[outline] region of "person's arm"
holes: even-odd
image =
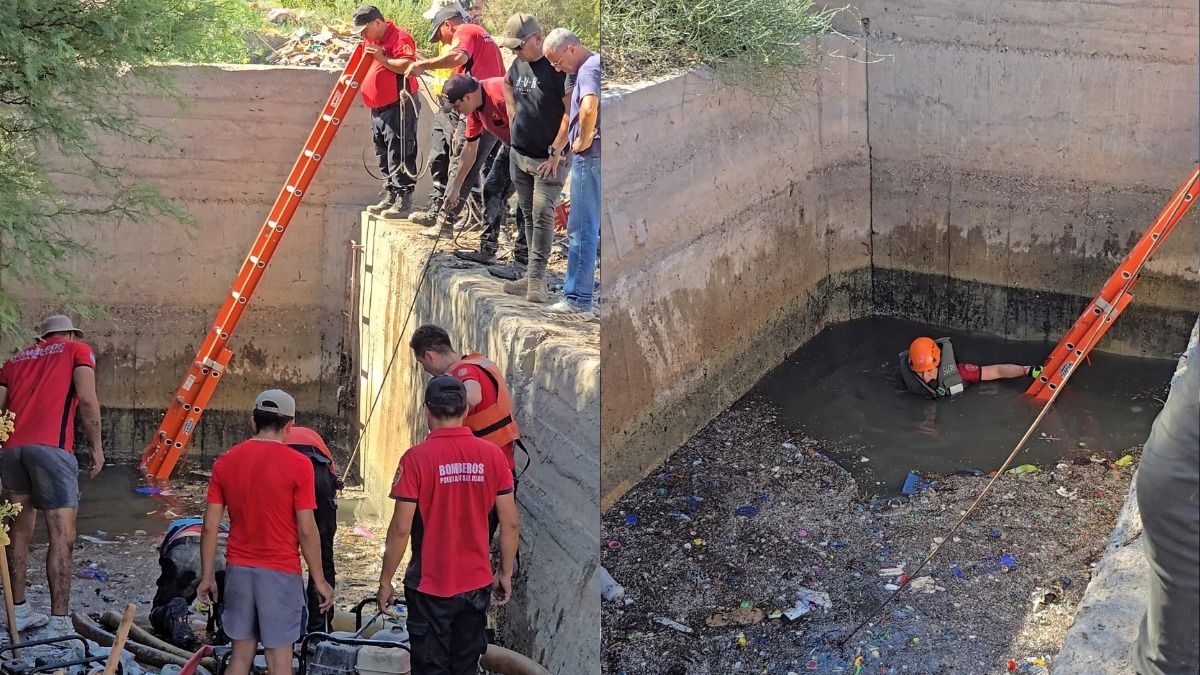
[[[323,571],[319,533],[312,509],[296,510],[296,521],[299,538],[301,553],[308,567],[309,577],[313,580],[315,589],[321,599],[320,610],[325,611],[332,607],[334,599],[333,589],[328,584]]]
[[[596,95],[588,94],[581,99],[579,113],[580,125],[579,134],[572,149],[577,154],[585,151],[591,146],[593,141],[598,117],[599,99]]]
[[[447,210],[456,208],[460,198],[460,192],[469,169],[475,161],[479,147],[478,138],[465,140],[458,161],[455,178],[445,196]]]
[[[411,77],[418,77],[428,70],[432,70],[457,67],[466,64],[469,59],[468,53],[459,49],[453,49],[443,55],[415,61],[406,68],[404,75]]]
[[[0,410],[4,410],[6,406],[7,401],[8,391],[7,387],[0,385]]]
[[[482,400],[482,393],[480,384],[477,380],[471,379],[463,381],[466,394],[468,410],[474,409]]]
[[[510,77],[510,73],[506,73],[504,80],[504,98],[507,117],[512,120],[516,112],[515,95]]]
[[[388,528],[377,596],[380,611],[388,611],[394,597],[393,578],[407,548],[416,507],[416,502],[411,500],[398,499]]]
[[[995,364],[982,366],[980,380],[985,381],[1022,377],[1027,374],[1027,367],[1014,364]]]
[[[224,515],[225,504],[221,503],[208,503],[204,514],[201,538],[201,579],[197,589],[197,601],[206,604],[211,604],[219,600],[215,575],[215,561],[219,538],[220,523]]]
[[[547,178],[557,173],[559,165],[563,158],[561,152],[568,144],[569,117],[570,103],[570,94],[563,96],[564,112],[559,128],[552,146],[552,151],[549,158],[538,166],[538,171],[542,178]]]
[[[76,366],[73,371],[73,383],[79,403],[78,410],[90,448],[89,448],[92,465],[90,474],[93,478],[101,471],[105,463],[101,434],[101,413],[96,388],[95,373],[93,368],[86,366]]]
[[[495,576],[493,583],[493,593],[494,605],[505,605],[511,597],[512,587],[512,575],[519,543],[520,533],[519,518],[514,495],[512,491],[497,496],[495,504],[499,521],[501,558],[500,567]]]

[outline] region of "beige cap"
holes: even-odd
[[[458,0],[432,0],[429,10],[423,13],[424,18],[431,21],[441,9],[448,8],[455,8],[461,14],[465,16],[467,14]]]
[[[255,401],[255,410],[260,410],[266,412],[274,413],[282,416],[294,418],[296,413],[296,407],[294,398],[287,393],[279,389],[273,389],[264,391],[258,395]]]
[[[59,332],[75,332],[82,336],[83,332],[74,326],[72,320],[65,315],[59,314],[50,316],[43,320],[40,326],[40,336],[44,338],[47,334]]]
[[[525,13],[518,13],[511,16],[508,20],[502,35],[495,38],[496,42],[501,46],[512,49],[519,48],[524,41],[531,36],[541,32],[540,26],[532,15]]]

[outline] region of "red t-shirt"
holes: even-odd
[[[412,556],[404,580],[405,586],[436,597],[449,597],[488,586],[493,581],[490,561],[489,516],[497,496],[511,493],[514,488],[512,475],[500,450],[495,444],[475,437],[467,427],[434,429],[424,442],[409,449],[401,458],[391,492],[391,498],[415,503],[417,507],[411,534]]]
[[[226,557],[228,564],[267,569],[300,575],[299,538],[296,522],[296,512],[316,509],[313,468],[310,460],[283,443],[275,441],[251,439],[233,446],[214,462],[207,497],[208,504],[224,504],[229,512],[230,528]]]
[[[380,62],[372,57],[372,62],[361,85],[361,93],[364,104],[370,108],[378,108],[390,105],[399,99],[398,81],[403,76],[388,69]],[[410,34],[403,29],[396,26],[388,19],[386,31],[378,42],[387,58],[416,59],[417,55],[414,41]],[[415,78],[407,78],[407,88],[410,93],[417,92],[417,83]]]
[[[483,27],[476,24],[461,24],[455,31],[451,44],[451,48],[465,53],[468,57],[467,62],[454,70],[456,74],[468,73],[478,80],[505,76],[505,70],[502,57],[498,47],[489,33]]]
[[[14,429],[4,448],[13,448],[24,445],[39,444],[61,448],[69,452],[73,451],[74,419],[78,401],[73,382],[74,369],[79,366],[95,368],[95,356],[91,347],[81,341],[72,341],[62,337],[54,337],[28,347],[12,356],[0,369],[0,386],[8,388],[7,407],[14,415]]]
[[[486,79],[481,81],[482,101],[481,107],[467,117],[465,125],[465,140],[473,140],[479,137],[485,129],[496,136],[506,145],[511,145],[509,119],[504,96],[504,77]]]
[[[956,366],[960,376],[965,383],[973,383],[981,381],[981,367],[975,364],[963,363],[958,363]]]
[[[498,396],[497,388],[488,374],[480,367],[473,364],[461,363],[453,370],[453,375],[462,382],[473,381],[477,382],[481,391],[481,399],[479,404],[470,409],[471,413],[485,410],[496,403]],[[507,459],[510,470],[515,472],[514,443],[510,442],[501,448]]]

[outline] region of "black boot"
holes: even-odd
[[[442,199],[433,196],[425,210],[412,213],[409,218],[410,222],[417,225],[428,226],[435,224],[441,211]]]
[[[366,207],[366,211],[374,215],[379,215],[393,206],[397,199],[397,195],[391,188],[385,187],[381,194],[382,198],[380,202]]]
[[[407,217],[411,211],[412,203],[412,190],[399,190],[391,207],[380,213],[380,217],[386,219],[401,219]]]

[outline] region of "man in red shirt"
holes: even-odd
[[[467,411],[467,389],[456,377],[440,375],[431,379],[425,390],[424,412],[430,431],[426,441],[409,449],[401,458],[390,495],[397,501],[388,531],[377,599],[380,609],[389,612],[394,596],[393,579],[411,537],[412,554],[403,582],[407,607],[413,672],[426,674],[475,675],[486,646],[487,611],[491,600],[501,606],[511,598],[513,565],[519,541],[519,519],[514,499],[512,477],[502,452],[495,444],[476,437],[463,424]],[[501,525],[501,558],[498,571],[492,574],[487,514],[494,508],[499,512]],[[424,538],[426,530],[436,534]]]
[[[385,180],[382,200],[366,209],[385,218],[403,218],[411,211],[413,191],[415,187],[417,148],[417,120],[420,107],[416,78],[404,76],[405,71],[417,58],[415,42],[409,33],[385,18],[376,6],[365,5],[358,8],[353,15],[354,33],[364,37],[366,53],[374,59],[360,87],[363,102],[371,111],[371,127],[378,163]]]
[[[220,523],[227,508],[230,521],[227,544],[222,621],[225,632],[234,643],[227,674],[248,675],[259,642],[265,648],[269,675],[291,674],[293,645],[303,633],[306,620],[306,596],[297,548],[301,551],[317,594],[321,597],[320,611],[326,611],[333,605],[333,591],[324,578],[319,535],[315,519],[314,473],[311,461],[285,444],[295,416],[295,400],[283,390],[264,390],[256,399],[251,422],[254,436],[228,450],[213,464],[201,541],[202,580],[196,591],[201,602],[212,602],[217,591],[215,565]]]
[[[95,382],[95,355],[67,316],[53,315],[42,321],[39,342],[13,355],[0,370],[0,409],[6,408],[15,415],[13,431],[0,454],[0,479],[8,500],[23,507],[11,529],[11,589],[18,631],[50,624],[50,630],[58,636],[74,632],[68,613],[74,568],[72,554],[76,533],[76,518],[79,500],[78,465],[73,449],[75,410],[79,410],[92,461],[91,476],[95,477],[105,465],[100,426],[100,411]],[[33,612],[25,600],[29,548],[39,510],[45,515],[49,537],[47,573],[51,597],[51,616]]]
[[[453,67],[456,74],[468,74],[479,80],[505,76],[503,60],[498,47],[490,34],[482,26],[467,22],[456,7],[448,7],[439,11],[432,20],[431,42],[449,44],[451,49],[441,56],[416,61],[406,70],[408,76],[419,76],[427,70]],[[453,237],[453,225],[457,220],[465,195],[459,193],[462,189],[479,195],[478,202],[483,203],[481,176],[499,139],[485,132],[477,140],[471,161],[465,163],[461,155],[455,165],[450,168],[449,181],[450,185],[444,198],[441,215],[436,223],[421,233],[431,238],[449,239]],[[465,138],[466,119],[460,121],[455,133],[456,140]],[[459,190],[451,189],[458,184]]]

